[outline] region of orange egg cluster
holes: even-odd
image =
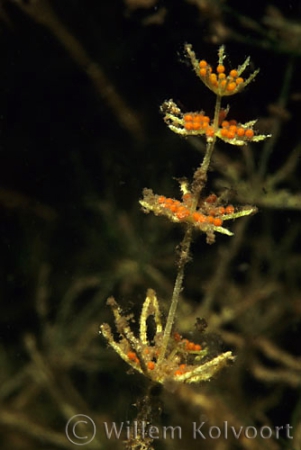
[[[196,344],[192,342],[187,339],[184,339],[183,341],[185,344],[185,350],[190,351],[201,351],[202,347],[200,346],[202,345]]]
[[[210,216],[223,215],[232,214],[236,211],[233,205],[229,205],[225,207],[223,206],[209,206],[216,204],[217,200],[218,200],[216,195],[215,194],[211,194],[206,198],[204,203],[207,204],[207,208],[209,208],[209,214]]]
[[[185,373],[186,369],[186,364],[182,364],[179,366],[179,370],[178,368],[174,373],[174,375],[179,376],[179,375],[183,375]]]
[[[197,131],[202,130],[209,137],[215,136],[214,135],[214,129],[210,124],[210,118],[204,114],[195,112],[196,113],[188,113],[183,116],[184,124],[184,128],[188,131],[194,130]]]
[[[221,218],[216,217],[216,218],[212,215],[207,216],[201,213],[197,212],[196,212],[192,214],[192,216],[193,220],[198,223],[206,223],[211,224],[215,226],[221,226],[223,222]]]
[[[187,221],[199,224],[210,224],[217,227],[223,226],[223,215],[229,215],[234,213],[235,209],[233,205],[223,206],[214,206],[217,202],[217,198],[215,194],[212,194],[204,200],[200,206],[199,210],[192,212],[191,207],[192,196],[189,192],[183,195],[183,202],[171,198],[167,198],[164,196],[158,196],[157,201],[159,206],[172,213],[172,215],[180,221]]]
[[[129,359],[137,364],[140,364],[139,360],[135,352],[131,351],[130,350],[127,354],[127,355]]]
[[[225,67],[223,64],[219,64],[216,68],[216,73],[213,73],[210,65],[204,60],[199,61],[199,73],[202,78],[206,78],[206,82],[211,86],[216,89],[220,89],[229,93],[234,93],[241,84],[244,83],[244,78],[240,77],[238,71],[234,69],[230,71],[227,76],[225,72]]]
[[[217,202],[217,196],[215,194],[211,194],[205,199],[205,203],[209,204],[213,204]]]
[[[234,207],[231,207],[231,213],[229,207],[222,207],[212,208],[208,210],[208,214],[201,213],[200,211],[191,212],[190,208],[190,204],[191,194],[184,194],[183,199],[183,203],[177,200],[171,199],[164,196],[159,196],[157,200],[159,205],[164,208],[173,213],[173,214],[179,221],[186,220],[190,220],[196,223],[203,224],[210,224],[216,226],[221,226],[223,222],[222,218],[217,216],[224,214],[230,214],[234,211]]]
[[[174,333],[174,340],[184,346],[185,351],[190,352],[198,352],[202,350],[202,348],[200,344],[196,344],[192,342],[187,339],[182,339],[182,336],[181,336],[178,332]],[[184,374],[186,371],[186,364],[180,364],[179,368],[174,372],[174,375],[178,376]]]
[[[202,113],[196,112],[192,112],[184,114],[183,119],[183,125],[186,131],[197,131],[204,134],[208,137],[213,137],[215,133],[214,128],[210,123],[210,118]],[[223,120],[221,116],[225,114],[224,110],[221,114],[219,125],[220,125],[219,132],[220,132],[219,137],[229,139],[252,139],[254,136],[254,132],[252,128],[247,128],[238,124],[236,120]]]
[[[182,344],[183,343],[186,351],[201,351],[202,349],[201,345],[200,344],[196,344],[192,342],[187,339],[182,339],[182,337],[177,331],[175,334],[174,332],[174,337],[175,341]]]
[[[238,125],[236,120],[231,120],[229,121],[225,120],[221,123],[221,126],[220,133],[222,137],[229,139],[239,138],[243,138],[252,139],[254,135],[254,133],[253,129],[249,128],[244,128]]]
[[[140,362],[138,358],[136,353],[132,351],[129,351],[127,354],[128,359],[138,365],[140,365]],[[154,352],[157,354],[155,356],[154,354],[153,347],[150,351],[150,347],[146,347],[144,350],[144,355],[149,355],[150,358],[155,358],[156,359],[158,355],[158,352]],[[154,361],[151,359],[146,363],[147,370],[154,370],[155,368],[155,361]]]
[[[167,198],[164,196],[160,196],[159,195],[158,200],[159,205],[163,207],[173,213],[177,219],[181,220],[186,219],[191,215],[191,213],[188,207],[179,201],[171,198]]]
[[[183,339],[181,335],[177,331],[174,335],[175,346],[176,344],[175,350],[177,354],[181,355],[181,360],[185,352],[191,354],[194,352],[200,352],[202,349],[201,345],[188,340],[189,339]],[[142,357],[145,363],[147,370],[151,371],[155,370],[156,366],[156,362],[158,358],[159,354],[159,350],[154,346],[148,346],[143,349]],[[140,366],[140,361],[135,351],[130,350],[126,353],[129,360],[138,366]],[[174,375],[179,375],[184,373],[184,369],[186,368],[186,364],[180,364],[180,366],[178,361],[174,368],[177,368]]]

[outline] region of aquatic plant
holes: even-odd
[[[135,335],[131,328],[130,323],[133,317],[124,314],[114,298],[108,299],[108,304],[112,309],[119,338],[116,340],[109,325],[104,323],[101,327],[101,332],[118,355],[134,369],[149,378],[154,382],[164,384],[171,381],[178,383],[196,383],[210,379],[229,362],[235,359],[229,350],[213,358],[208,358],[208,349],[183,338],[174,328],[175,317],[180,296],[183,286],[185,267],[190,258],[190,251],[193,235],[196,231],[205,234],[207,243],[212,244],[215,240],[215,232],[232,236],[232,232],[223,225],[225,221],[236,219],[256,213],[256,206],[237,207],[225,203],[222,195],[218,196],[214,193],[204,195],[208,179],[208,171],[217,138],[236,146],[242,146],[250,142],[256,142],[266,139],[270,135],[258,134],[254,128],[256,120],[244,123],[228,118],[230,107],[222,108],[222,99],[239,93],[256,77],[258,69],[245,78],[243,75],[250,63],[249,57],[236,69],[228,70],[224,64],[226,57],[224,45],[219,48],[217,65],[215,69],[204,60],[198,60],[191,46],[187,44],[184,49],[198,77],[216,96],[213,118],[207,115],[203,111],[183,113],[173,100],[165,101],[161,107],[165,122],[172,131],[183,136],[203,136],[206,140],[206,149],[202,162],[193,175],[191,182],[184,178],[180,180],[181,200],[155,194],[151,189],[144,189],[140,203],[145,213],[153,212],[157,216],[163,216],[175,223],[181,224],[185,231],[180,247],[178,262],[178,268],[166,323],[162,324],[159,302],[154,291],[149,289],[141,311],[139,336]],[[149,339],[148,326],[148,318],[154,316],[155,328],[154,336]]]

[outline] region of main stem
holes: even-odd
[[[175,282],[169,311],[163,337],[160,354],[158,360],[158,365],[164,360],[174,322],[180,294],[183,288],[183,283],[185,267],[189,259],[189,254],[192,241],[193,226],[188,223],[186,230],[181,246],[181,251],[178,266],[178,270]],[[192,196],[193,196],[191,209],[193,213],[198,205],[200,199],[200,195],[207,181],[207,174],[215,144],[216,136],[214,135],[212,139],[207,141],[206,152],[202,164],[194,173],[192,187]],[[217,131],[219,124],[219,120],[221,105],[221,96],[218,95],[216,99],[215,110],[213,125],[215,131]]]
[[[181,244],[181,252],[179,261],[178,268],[177,276],[175,282],[172,296],[171,303],[165,328],[163,338],[160,354],[158,360],[158,364],[164,359],[169,341],[171,333],[177,307],[181,291],[182,291],[183,285],[184,272],[185,266],[189,258],[189,253],[192,240],[192,226],[188,226],[185,233],[183,240]]]

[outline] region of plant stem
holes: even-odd
[[[214,136],[210,142],[208,142],[208,143],[205,155],[201,166],[201,169],[206,175],[210,164],[211,158],[214,148],[216,140],[216,136],[214,134]],[[217,131],[219,126],[219,119],[221,107],[221,96],[217,94],[216,100],[214,118],[213,123],[213,127],[215,131]]]
[[[158,360],[158,365],[164,359],[166,352],[171,333],[179,298],[181,292],[183,287],[183,283],[184,273],[185,266],[189,258],[189,253],[192,240],[192,233],[193,229],[192,226],[188,226],[185,233],[183,240],[181,244],[181,251],[177,275],[175,282],[169,311],[167,321],[164,332],[162,344],[160,354]]]
[[[160,354],[158,360],[159,365],[164,359],[171,334],[180,295],[183,288],[183,283],[185,266],[189,259],[189,253],[192,241],[193,226],[188,224],[186,230],[181,246],[181,251],[178,266],[178,270],[175,282],[170,306],[166,324],[164,331]],[[207,141],[206,152],[201,165],[196,171],[193,176],[192,191],[193,198],[191,207],[192,213],[197,208],[202,190],[206,183],[207,179],[207,174],[209,167],[216,140],[215,134],[212,139]],[[215,111],[213,123],[214,130],[217,130],[219,125],[219,120],[221,105],[221,96],[218,95],[216,99]]]

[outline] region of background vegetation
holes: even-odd
[[[122,440],[107,440],[102,424],[135,419],[137,398],[144,395],[146,383],[139,375],[128,375],[126,366],[107,346],[98,333],[100,323],[113,321],[105,299],[113,294],[125,309],[139,314],[147,287],[155,289],[167,312],[176,270],[175,250],[182,232],[164,219],[142,215],[138,202],[143,187],[151,187],[156,192],[176,197],[178,186],[175,177],[190,176],[199,163],[204,149],[202,141],[177,137],[165,127],[158,108],[165,99],[172,98],[185,110],[212,109],[214,99],[196,78],[183,55],[183,43],[191,42],[198,56],[214,63],[218,46],[224,43],[234,68],[250,54],[254,68],[262,68],[255,82],[231,103],[231,115],[242,122],[258,117],[258,130],[274,135],[269,141],[240,149],[220,144],[214,158],[210,180],[213,191],[223,192],[233,204],[257,204],[260,213],[233,224],[234,238],[218,236],[215,244],[209,247],[201,235],[195,241],[177,321],[178,330],[196,340],[206,340],[213,352],[230,349],[238,356],[234,364],[209,383],[160,393],[156,423],[182,426],[183,440],[165,440],[154,444],[157,449],[200,449],[200,440],[192,439],[191,422],[202,422],[221,427],[226,420],[232,427],[293,425],[293,439],[244,439],[206,439],[206,449],[301,449],[300,349],[301,303],[300,211],[301,207],[300,165],[300,110],[301,2],[268,1],[244,3],[232,0],[103,0],[0,0],[1,51],[0,96],[1,134],[0,220],[1,232],[0,441],[1,449],[75,449],[65,436],[66,421],[75,414],[87,414],[97,423],[97,437],[85,448],[96,449],[123,448]],[[195,327],[196,317],[207,319],[207,334],[199,334]]]

